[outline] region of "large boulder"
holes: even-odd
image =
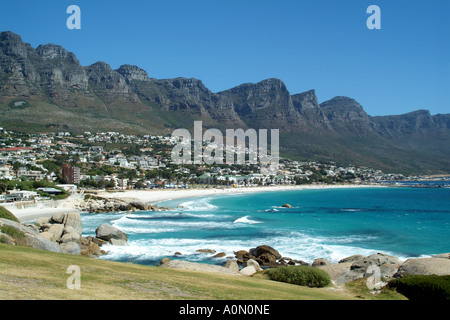
[[[55,213],[51,218],[49,222],[53,223],[62,224],[63,224],[66,217],[66,214],[64,213]]]
[[[55,243],[43,237],[39,234],[32,230],[24,226],[19,223],[9,220],[1,218],[0,221],[0,227],[7,226],[16,230],[16,234],[20,234],[20,241],[24,245],[38,249],[49,251],[58,252],[62,252],[62,249]]]
[[[63,233],[64,227],[64,225],[62,224],[54,224],[45,232],[47,232],[54,236],[55,241],[59,241]]]
[[[450,253],[442,253],[444,254],[438,254],[431,257],[433,258],[439,258],[450,259]]]
[[[64,220],[64,225],[67,226],[73,227],[79,234],[82,234],[82,222],[80,214],[76,212],[66,213]]]
[[[381,253],[377,253],[369,256],[357,261],[353,262],[350,269],[355,272],[362,273],[364,277],[370,276],[373,273],[367,272],[369,266],[374,266],[380,268],[380,276],[383,278],[392,278],[399,268],[402,263],[397,257],[386,255]]]
[[[216,253],[216,250],[212,249],[197,249],[196,252],[203,253],[208,253],[212,254]]]
[[[81,240],[81,236],[78,232],[74,231],[72,232],[66,233],[60,238],[60,242],[63,243],[78,242]]]
[[[220,252],[211,257],[214,258],[221,258],[226,256],[226,253],[224,252]]]
[[[249,253],[245,250],[238,250],[240,251],[235,251],[234,253],[236,258],[238,259],[243,258],[243,257],[248,255]]]
[[[350,268],[353,262],[341,262],[343,263],[331,264],[327,264],[319,265],[316,267],[324,271],[329,275],[331,280],[336,284],[344,284],[363,277],[364,275],[363,273],[352,271]]]
[[[332,264],[330,263],[332,262],[327,259],[321,258],[317,258],[312,262],[312,266],[315,267],[327,265]]]
[[[249,253],[257,258],[264,254],[268,254],[273,256],[275,259],[276,260],[281,259],[282,257],[279,252],[275,249],[267,245],[262,245],[255,248],[250,249]]]
[[[140,201],[136,200],[131,202],[130,203],[131,207],[133,207],[139,210],[147,210],[148,208],[148,206],[144,205],[146,204]]]
[[[97,256],[101,256],[104,254],[98,245],[92,241],[87,239],[82,239],[81,242],[80,246],[81,250],[80,254],[84,256],[94,257]]]
[[[399,267],[398,271],[394,276],[395,278],[399,278],[409,274],[433,275],[432,274],[440,276],[446,275],[450,275],[450,259],[440,258],[412,258],[407,260]]]
[[[38,227],[42,227],[42,226],[50,223],[51,219],[52,218],[46,217],[40,217],[36,219],[35,224]]]
[[[371,277],[374,273],[374,267],[378,269],[377,275],[382,279],[391,279],[400,267],[401,262],[398,258],[379,253],[366,257],[357,255],[342,259],[339,263],[332,263],[327,260],[321,259],[317,259],[313,262],[313,266],[317,267],[326,272],[334,283],[339,284],[344,284],[358,279]]]
[[[257,272],[257,271],[253,265],[249,265],[251,266],[244,267],[244,268],[240,270],[240,274],[244,275],[249,276]]]
[[[56,240],[55,235],[46,231],[42,232],[39,235],[49,241],[56,243]]]
[[[61,244],[61,246],[63,253],[66,253],[74,255],[80,255],[81,253],[81,249],[79,244],[74,242],[69,242],[67,243]]]
[[[264,263],[276,262],[276,256],[272,254],[266,252],[259,255],[256,259]]]
[[[227,268],[235,272],[239,272],[239,266],[236,260],[232,259],[229,259],[225,264],[225,268]]]
[[[124,246],[128,245],[127,241],[123,239],[115,239],[113,237],[110,241],[111,244],[115,246]]]
[[[130,203],[124,201],[120,201],[117,206],[118,211],[128,211],[132,209],[132,207]]]
[[[358,255],[353,255],[342,259],[338,262],[340,263],[353,262],[361,260],[366,258],[366,256],[360,255],[356,254]]]
[[[108,241],[112,239],[128,241],[128,238],[126,234],[122,231],[117,228],[110,225],[106,223],[102,223],[96,230],[96,237],[103,240]]]
[[[262,269],[259,264],[258,262],[253,259],[250,259],[246,261],[246,267],[251,266],[253,266],[254,267],[256,271],[262,271]]]
[[[197,263],[180,260],[173,260],[163,264],[161,267],[178,269],[198,271],[201,272],[208,272],[225,274],[236,275],[240,275],[239,273],[232,270],[232,269],[216,265]]]

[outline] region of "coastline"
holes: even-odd
[[[137,200],[146,203],[155,204],[161,202],[189,198],[198,198],[219,195],[240,194],[245,193],[285,191],[304,190],[339,189],[340,188],[368,188],[391,187],[384,185],[374,185],[346,184],[344,185],[292,185],[270,186],[247,187],[227,188],[204,188],[182,189],[173,189],[135,190],[105,191],[97,191],[94,195],[102,198],[129,201]],[[24,208],[20,208],[16,206],[10,207],[6,207],[22,222],[26,222],[34,220],[41,217],[50,217],[56,213],[83,212],[79,208],[80,203],[84,201],[79,196],[73,197],[71,196],[64,200],[60,200],[56,207],[48,208],[42,207]]]
[[[222,189],[218,188],[192,189],[146,190],[131,190],[115,191],[111,192],[105,191],[97,193],[96,195],[103,198],[126,199],[135,199],[146,203],[150,203],[154,204],[159,202],[198,197],[205,197],[217,195],[240,194],[244,193],[267,192],[283,191],[306,190],[336,189],[341,188],[369,188],[388,187],[390,186],[378,185],[366,185],[351,184],[347,185],[294,185],[249,187],[227,188]]]

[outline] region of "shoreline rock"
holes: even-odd
[[[84,212],[92,213],[96,213],[125,212],[148,211],[163,211],[174,210],[174,208],[166,207],[163,206],[159,207],[156,205],[145,203],[137,199],[131,198],[124,198],[120,199],[112,198],[105,198],[93,196],[89,196],[76,208]]]
[[[225,274],[240,276],[241,274],[233,270],[233,269],[221,266],[200,263],[190,262],[182,260],[171,260],[161,265],[160,267],[167,268],[179,269],[196,271],[205,272],[209,272]]]
[[[61,213],[55,214],[51,217],[41,217],[37,219],[34,224],[23,223],[21,224],[10,220],[0,219],[0,226],[6,226],[17,231],[10,231],[11,235],[0,232],[0,236],[4,242],[14,245],[23,245],[34,248],[49,251],[94,257],[106,255],[106,251],[100,248],[104,244],[121,245],[127,245],[127,235],[115,227],[102,225],[97,229],[99,238],[90,236],[82,237],[82,221],[79,213],[69,213]]]

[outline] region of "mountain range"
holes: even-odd
[[[283,155],[296,159],[330,161],[345,165],[351,164],[368,166],[390,172],[430,174],[450,173],[450,114],[431,115],[428,110],[419,110],[401,115],[381,116],[373,117],[367,114],[359,103],[350,97],[339,96],[320,104],[314,90],[292,95],[281,80],[272,78],[256,83],[246,83],[222,92],[212,93],[200,80],[192,78],[159,79],[151,78],[145,70],[133,65],[123,65],[114,71],[106,62],[98,62],[88,66],[82,66],[74,54],[56,44],[46,44],[34,48],[14,32],[0,32],[0,126],[16,131],[37,132],[71,131],[77,133],[87,131],[115,131],[140,134],[169,134],[176,128],[192,128],[194,120],[203,120],[203,128],[217,128],[221,130],[228,128],[280,129],[280,150]]]

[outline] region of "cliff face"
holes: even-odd
[[[432,116],[428,111],[420,110],[403,115],[376,117],[369,116],[357,101],[348,97],[336,97],[320,104],[314,90],[292,95],[280,79],[267,79],[257,83],[246,83],[222,92],[213,93],[198,79],[177,78],[173,79],[153,79],[139,66],[123,65],[114,71],[107,63],[98,62],[88,66],[81,66],[75,55],[62,47],[54,44],[41,45],[35,49],[23,42],[20,36],[10,32],[0,32],[0,125],[18,130],[54,130],[63,127],[67,130],[77,131],[110,130],[144,133],[169,133],[177,127],[192,128],[194,120],[203,120],[204,127],[227,128],[280,128],[281,140],[281,151],[290,156],[303,158],[369,165],[386,169],[409,171],[450,171],[450,114]]]

